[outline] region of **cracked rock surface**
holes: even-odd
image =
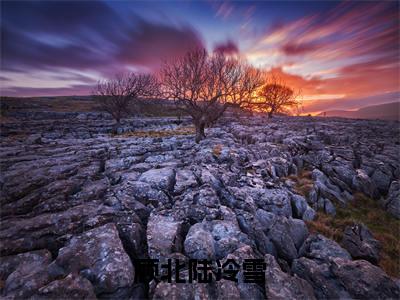
[[[31,298],[35,299],[64,297],[85,299],[102,298],[134,299],[141,298],[167,299],[174,298],[251,299],[400,298],[398,279],[392,278],[376,265],[379,255],[379,245],[363,225],[345,230],[345,248],[320,234],[310,234],[305,221],[313,220],[318,209],[335,216],[335,205],[346,206],[358,192],[379,201],[388,212],[399,218],[399,126],[396,122],[295,117],[224,119],[206,132],[207,138],[196,145],[193,135],[171,134],[160,137],[110,136],[112,121],[102,114],[88,113],[43,113],[17,115],[23,122],[2,124],[0,160],[1,174],[0,275],[2,296],[11,299]],[[154,281],[142,283],[135,282],[136,271],[133,261],[138,258],[236,260],[239,264],[249,257],[266,261],[265,284],[243,283],[243,271],[238,274],[239,282],[223,280],[209,284],[180,284]],[[145,130],[172,132],[178,127],[170,118],[139,118],[124,122],[122,131]],[[307,196],[300,195],[288,177],[304,169],[311,171],[313,183]],[[189,120],[185,120],[181,126],[187,126]]]

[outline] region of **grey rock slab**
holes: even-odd
[[[152,214],[149,219],[147,226],[147,240],[149,256],[150,258],[159,259],[165,257],[174,252],[180,252],[182,245],[182,221],[177,221],[171,216],[167,216]]]
[[[148,183],[155,188],[157,188],[163,190],[172,192],[176,181],[175,178],[176,173],[174,169],[170,168],[163,168],[159,169],[152,169],[145,172],[139,177],[139,181],[145,182]]]
[[[131,286],[133,282],[135,272],[131,260],[124,250],[116,226],[112,223],[107,224],[90,230],[72,238],[67,245],[59,250],[59,254],[54,263],[65,269],[68,273],[73,272],[77,272],[91,281],[94,287],[96,294],[108,292],[113,292],[118,289]]]
[[[369,261],[374,264],[377,264],[379,260],[379,254],[381,247],[380,242],[374,238],[372,234],[365,225],[361,224],[355,224],[352,226],[347,226],[344,231],[342,242],[343,247],[349,252],[354,259],[364,259]]]

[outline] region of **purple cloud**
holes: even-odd
[[[227,40],[226,42],[220,43],[214,46],[214,52],[219,53],[230,55],[234,54],[238,54],[239,52],[238,46],[231,40]]]

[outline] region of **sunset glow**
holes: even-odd
[[[266,71],[279,74],[295,90],[301,90],[305,114],[334,109],[354,109],[368,105],[397,101],[399,97],[399,2],[360,2],[344,1],[276,2],[272,1],[246,2],[222,1],[142,2],[108,1],[2,2],[2,24],[1,94],[8,96],[88,95],[96,81],[125,71],[157,72],[163,60],[183,53],[194,46],[204,46],[208,50],[240,55],[256,66]]]

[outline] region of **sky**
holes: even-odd
[[[1,96],[34,96],[89,95],[98,79],[112,78],[116,74],[126,72],[157,72],[163,60],[183,54],[194,46],[203,46],[210,52],[217,51],[241,56],[257,67],[281,77],[295,90],[301,93],[305,113],[314,113],[336,109],[355,109],[369,105],[400,101],[400,87],[399,40],[400,34],[398,1],[240,1],[151,1],[1,1]]]

